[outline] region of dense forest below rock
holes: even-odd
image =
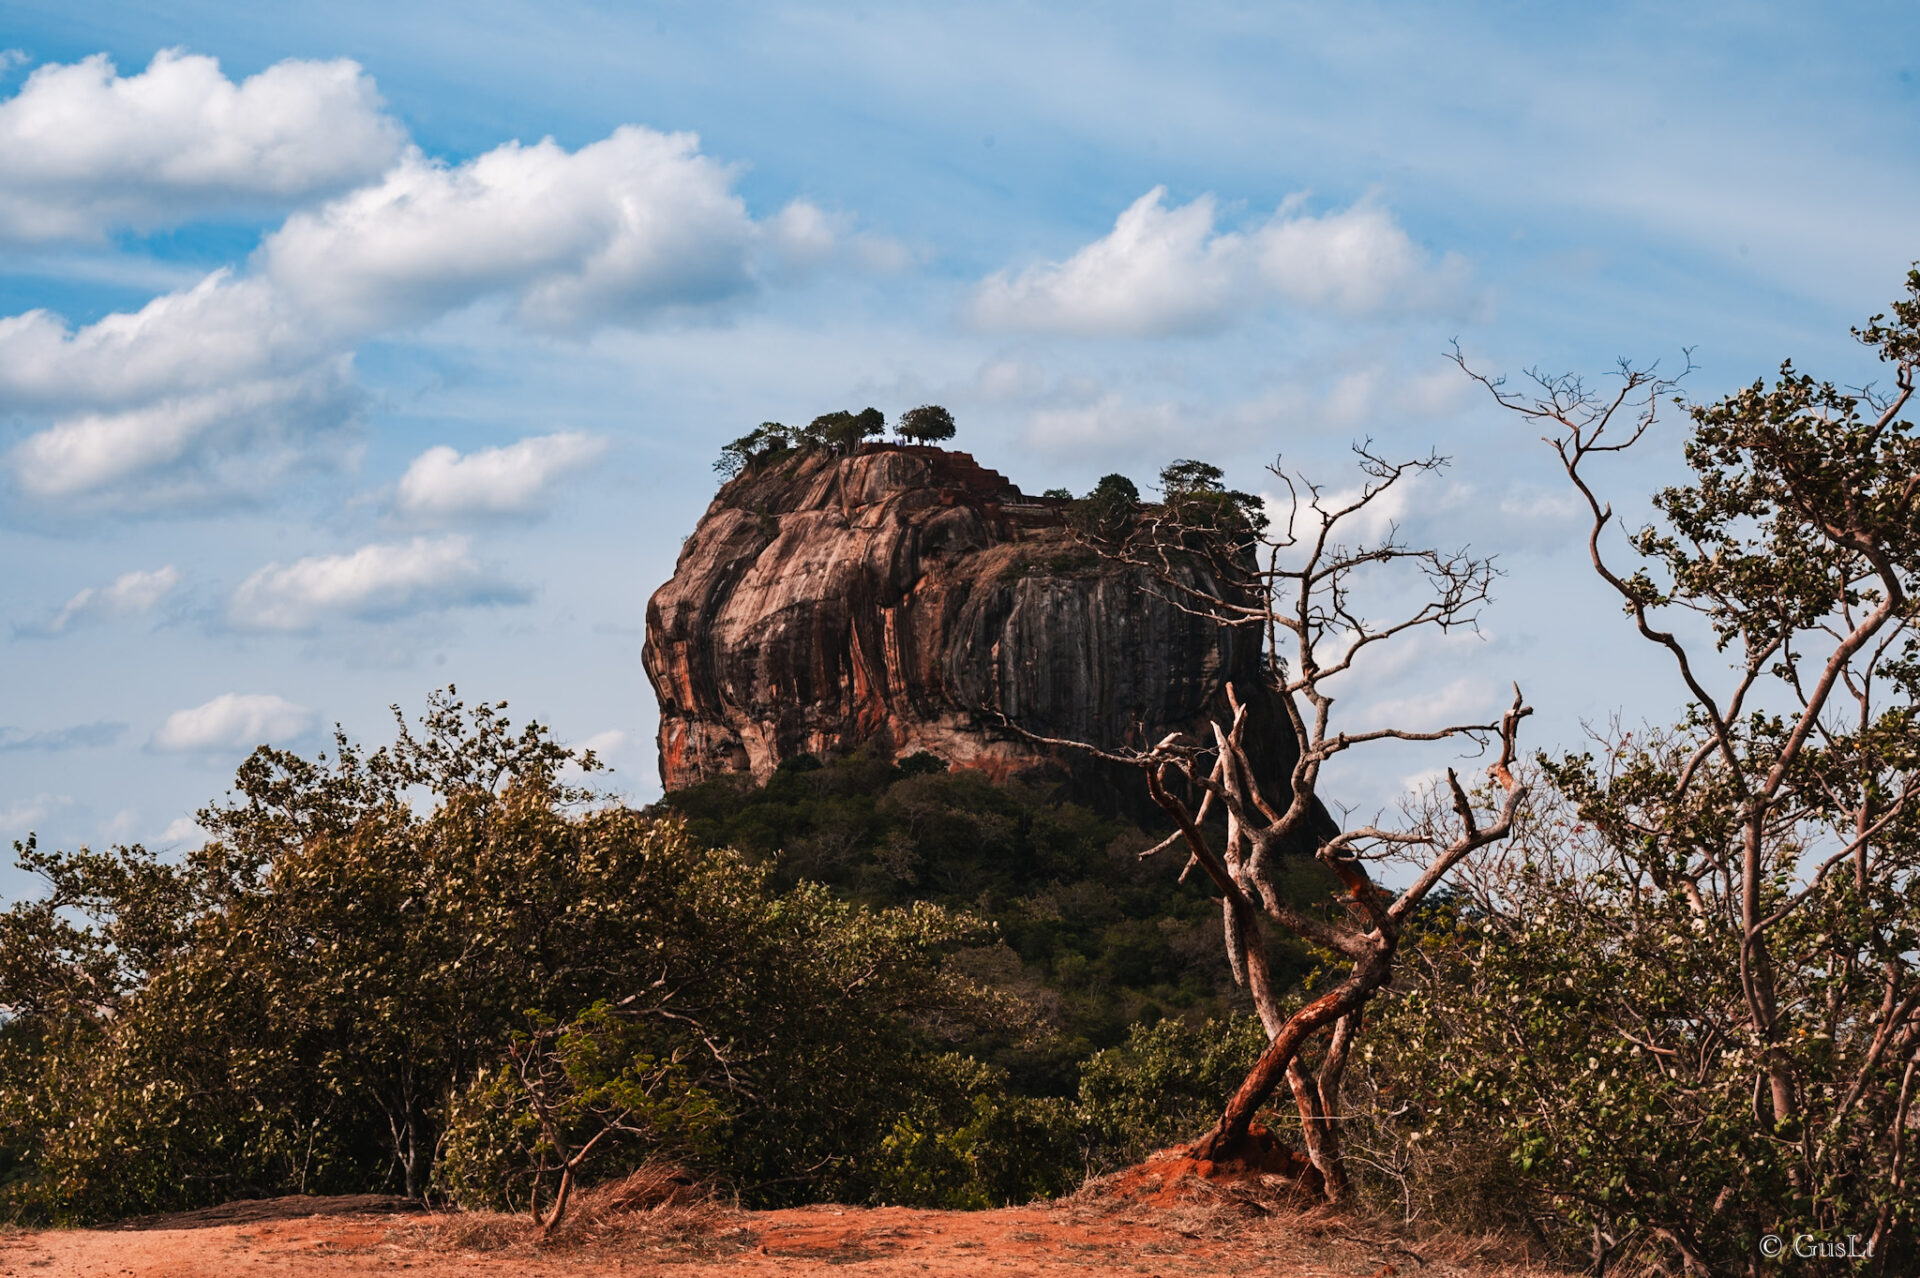
[[[988,1035],[968,1042],[965,1049],[1007,1071],[1019,1092],[1039,1096],[1070,1096],[1078,1086],[1079,1065],[1094,1052],[1124,1043],[1130,1028],[1175,1017],[1195,1025],[1249,1009],[1223,960],[1221,908],[1201,875],[1181,875],[1182,848],[1141,858],[1166,833],[1060,799],[1055,787],[1015,780],[1002,783],[923,754],[895,762],[858,751],[826,763],[807,755],[784,764],[763,786],[742,775],[720,777],[673,792],[654,809],[686,817],[690,836],[706,846],[732,848],[769,867],[776,883],[820,882],[843,898],[875,909],[927,901],[986,920],[994,927],[992,943],[965,950],[956,960],[973,976],[1017,996],[1035,1011],[1037,1033]],[[1327,901],[1334,879],[1319,863],[1303,857],[1286,865],[1282,881],[1303,908]],[[1282,980],[1292,985],[1315,965],[1305,946],[1295,942],[1274,947]]]

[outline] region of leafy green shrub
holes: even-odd
[[[838,454],[849,455],[856,451],[864,440],[882,434],[885,429],[884,414],[869,406],[858,413],[842,410],[818,416],[799,434],[804,445],[830,447]]]
[[[756,464],[775,462],[791,455],[802,442],[801,432],[795,431],[778,422],[763,422],[759,427],[725,445],[713,468],[729,481]]]
[[[1096,1170],[1108,1170],[1140,1161],[1153,1151],[1197,1137],[1217,1119],[1224,1100],[1238,1085],[1268,1043],[1258,1018],[1246,1014],[1194,1024],[1172,1019],[1133,1027],[1124,1044],[1097,1053],[1083,1066],[1078,1111],[1089,1141],[1090,1163]]]
[[[922,1093],[898,1118],[882,1143],[876,1163],[877,1195],[884,1201],[957,1209],[985,1208],[1057,1196],[1071,1189],[1081,1174],[1077,1112],[1062,1098],[1030,1098],[1008,1093],[1006,1073],[961,1054],[948,1054],[929,1060]]]
[[[1804,905],[1795,927],[1776,932],[1780,983],[1837,1029],[1811,1028],[1791,1045],[1796,1074],[1821,1123],[1797,1128],[1755,1122],[1756,1053],[1736,1027],[1745,1012],[1737,934],[1722,922],[1704,922],[1682,892],[1663,893],[1586,856],[1592,840],[1566,835],[1502,875],[1500,908],[1435,919],[1407,962],[1397,995],[1381,1001],[1351,1088],[1368,1097],[1351,1142],[1377,1196],[1411,1217],[1441,1218],[1461,1227],[1525,1227],[1551,1238],[1568,1256],[1652,1259],[1680,1247],[1729,1266],[1756,1254],[1765,1235],[1880,1236],[1898,1254],[1912,1207],[1895,1182],[1902,1077],[1895,1073],[1873,1086],[1875,1037],[1854,1028],[1869,1023],[1885,994],[1832,961],[1836,939],[1864,923],[1843,882]],[[1811,1146],[1823,1155],[1810,1173],[1800,1161]]]
[[[1250,545],[1253,537],[1269,525],[1264,500],[1257,495],[1225,488],[1223,470],[1208,462],[1182,458],[1163,467],[1160,478],[1167,524],[1190,536],[1196,534],[1220,534],[1240,544]]]
[[[998,576],[1001,582],[1012,582],[1035,576],[1056,577],[1071,577],[1096,573],[1102,569],[1102,562],[1098,554],[1089,549],[1075,548],[1048,555],[1036,557],[1022,553],[1014,556]]]
[[[439,1173],[450,1183],[470,1186],[482,1207],[513,1196],[513,1180],[525,1180],[525,1197],[535,1219],[550,1229],[564,1217],[574,1185],[631,1167],[636,1154],[648,1161],[714,1162],[711,1137],[726,1117],[720,1098],[702,1082],[728,1065],[723,1049],[676,1041],[670,1025],[653,1024],[650,1015],[665,1009],[625,1002],[617,1008],[602,999],[563,1025],[538,1012],[529,1015],[531,1029],[510,1039],[507,1062],[483,1074],[461,1099],[462,1116],[477,1129],[467,1140],[450,1120],[448,1146],[475,1155],[473,1166],[451,1166],[452,1157],[442,1157]]]
[[[466,1088],[449,1097],[442,1153],[434,1172],[434,1193],[462,1209],[516,1212],[530,1211],[535,1193],[532,1151],[539,1141],[537,1116],[525,1105],[509,1064],[503,1061],[483,1068]]]
[[[1068,524],[1082,535],[1098,542],[1115,543],[1124,541],[1132,529],[1140,501],[1138,488],[1127,476],[1115,473],[1104,476],[1086,497],[1075,502],[1068,510]]]
[[[947,771],[949,766],[946,760],[931,752],[922,750],[898,760],[895,766],[907,777],[941,773]]]
[[[438,1182],[467,1201],[502,1201],[532,1166],[591,1136],[597,1112],[612,1104],[635,1130],[603,1145],[607,1173],[668,1144],[760,1201],[870,1193],[869,1158],[920,1094],[923,1059],[1009,1016],[1009,1004],[952,968],[947,953],[991,939],[980,922],[927,903],[875,910],[836,899],[819,885],[776,886],[769,868],[691,841],[677,822],[590,802],[557,776],[569,755],[535,725],[515,734],[495,707],[466,708],[449,696],[435,698],[424,731],[368,755],[342,740],[330,762],[261,749],[240,769],[237,797],[199,817],[215,837],[173,866],[138,848],[20,855],[50,881],[50,897],[0,914],[0,973],[20,973],[16,1012],[0,1029],[0,1145],[9,1159],[5,1193],[14,1215],[81,1220],[295,1191],[429,1187],[443,1143],[459,1156]]]
[[[1588,1238],[1593,1266],[1641,1253],[1695,1272],[1760,1270],[1769,1236],[1871,1247],[1880,1271],[1916,1273],[1920,1228],[1907,1168],[1920,1070],[1920,953],[1913,919],[1920,908],[1920,630],[1920,527],[1914,517],[1920,431],[1903,417],[1920,375],[1920,268],[1890,309],[1853,332],[1893,376],[1885,391],[1814,379],[1784,362],[1775,382],[1755,381],[1716,402],[1688,405],[1687,480],[1653,495],[1655,521],[1616,544],[1597,468],[1648,435],[1674,381],[1623,364],[1615,388],[1540,373],[1524,395],[1482,378],[1498,403],[1547,435],[1588,516],[1590,562],[1639,635],[1673,665],[1679,712],[1672,727],[1611,734],[1597,752],[1541,760],[1558,798],[1522,863],[1485,868],[1464,931],[1418,996],[1438,1076],[1457,1080],[1434,1097],[1461,1120],[1499,1133],[1548,1227]]]

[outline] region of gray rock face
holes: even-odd
[[[1007,728],[1002,716],[1032,733],[1113,748],[1150,745],[1172,730],[1197,730],[1207,741],[1206,712],[1223,709],[1231,681],[1273,747],[1262,751],[1270,794],[1284,795],[1293,756],[1280,707],[1259,679],[1258,636],[1204,622],[1154,594],[1140,573],[1101,561],[1074,541],[1064,523],[1065,502],[1030,498],[965,454],[924,447],[876,446],[844,459],[817,453],[751,469],[724,486],[683,548],[674,575],[649,601],[644,662],[660,705],[659,757],[663,783],[669,791],[725,772],[747,772],[762,781],[783,761],[800,754],[830,755],[864,746],[898,757],[921,751],[1002,777],[1034,771],[1067,777],[1077,797],[1101,806],[1138,812],[1147,801],[1139,771],[1034,742]]]

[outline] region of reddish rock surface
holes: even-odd
[[[1030,496],[968,455],[929,447],[870,446],[851,458],[815,453],[751,469],[724,486],[684,546],[673,577],[650,600],[644,661],[660,705],[659,766],[668,790],[734,771],[765,780],[782,761],[801,754],[825,756],[864,746],[898,757],[921,751],[1002,777],[1033,770],[1070,777],[1078,797],[1109,808],[1139,809],[1146,801],[1138,771],[1036,744],[1005,727],[1000,713],[1029,732],[1112,748],[1148,745],[1177,728],[1207,732],[1202,718],[1223,705],[1230,680],[1273,740],[1263,755],[1278,795],[1293,758],[1276,702],[1260,687],[1258,636],[1205,622],[1159,598],[1137,572],[1100,561],[1076,543],[1065,526],[1065,502]]]

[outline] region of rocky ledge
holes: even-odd
[[[872,445],[847,458],[816,451],[751,467],[723,487],[683,547],[673,576],[649,601],[644,663],[660,705],[659,757],[663,783],[670,791],[726,772],[766,779],[783,761],[804,754],[824,756],[864,747],[898,758],[926,750],[957,767],[1066,779],[1076,797],[1104,808],[1139,812],[1147,801],[1139,771],[1035,742],[1008,727],[1113,749],[1149,745],[1175,729],[1210,735],[1204,717],[1225,707],[1227,685],[1251,703],[1271,794],[1284,794],[1293,754],[1279,706],[1260,680],[1259,636],[1210,623],[1169,603],[1136,571],[1101,560],[1072,538],[1063,500],[1031,497],[966,454],[920,446]]]

